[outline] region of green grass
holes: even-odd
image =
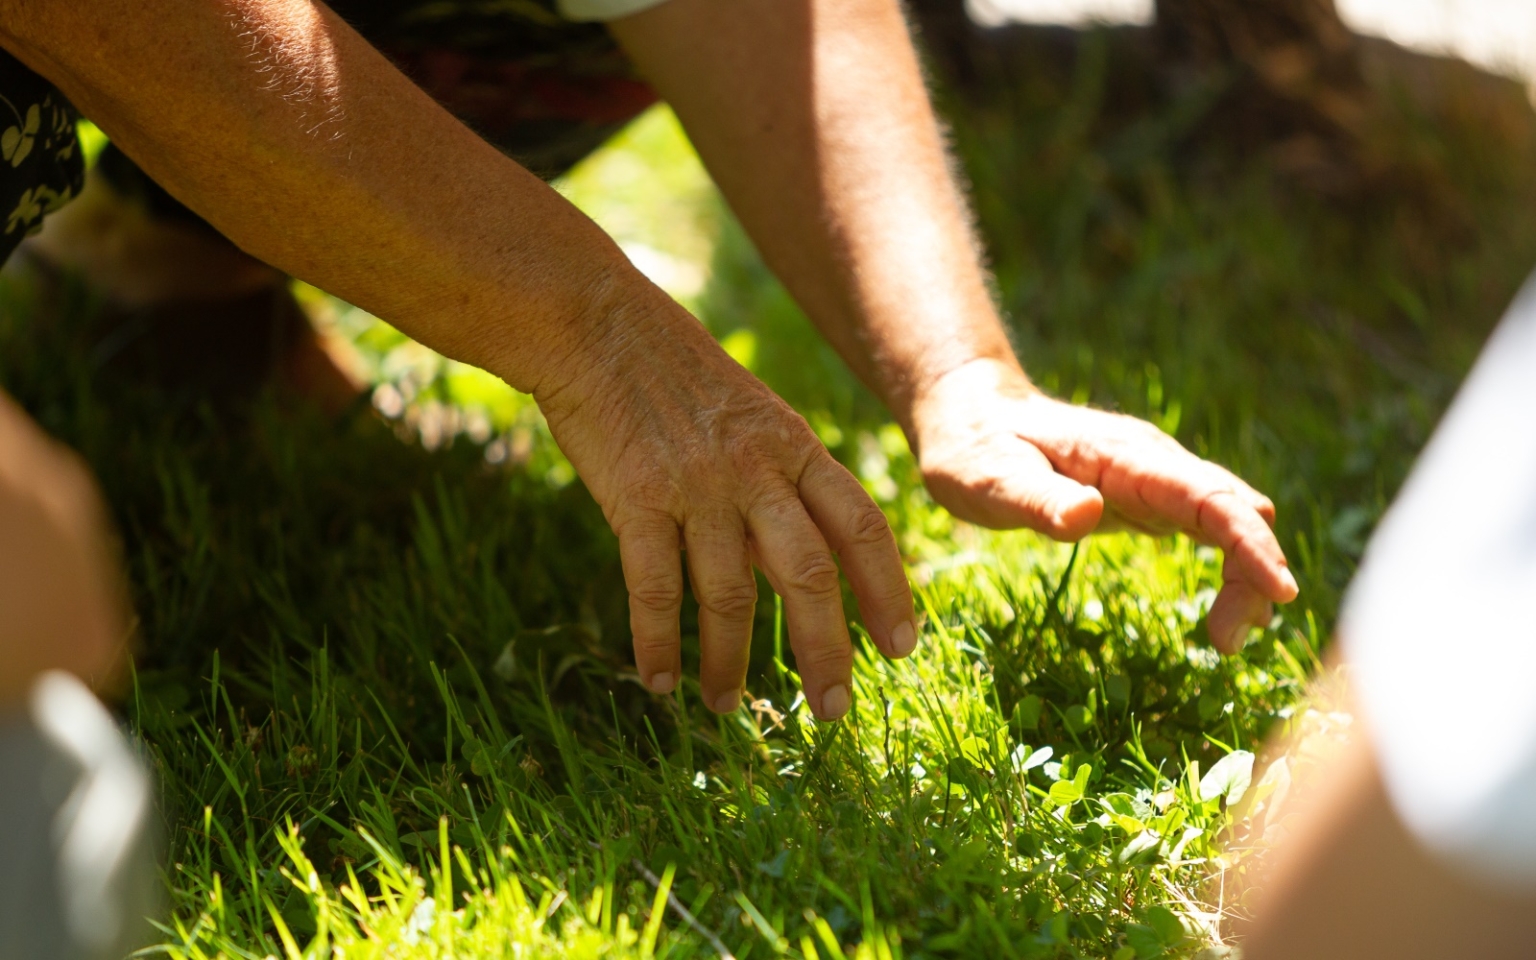
[[[160,950],[170,957],[714,956],[720,946],[739,957],[1131,957],[1224,955],[1233,891],[1272,822],[1285,767],[1251,767],[1264,734],[1307,712],[1304,691],[1363,539],[1536,249],[1514,181],[1489,181],[1474,137],[1452,130],[1442,144],[1483,232],[1428,250],[1401,218],[1349,216],[1280,193],[1260,174],[1189,185],[1158,151],[1127,161],[1075,117],[1095,112],[1091,73],[1002,121],[980,114],[955,129],[1022,353],[1041,381],[1060,394],[1144,415],[1273,493],[1303,593],[1239,658],[1221,660],[1200,643],[1200,618],[1219,578],[1217,557],[1186,542],[1111,536],[1073,547],[958,525],[925,498],[901,435],[818,341],[723,210],[667,113],[652,113],[561,187],[651,260],[738,357],[791,399],[891,514],[927,620],[918,654],[893,665],[861,640],[854,712],[835,726],[809,720],[766,587],[749,681],[752,704],[723,719],[704,711],[691,684],[666,701],[647,695],[632,672],[617,551],[597,509],[544,435],[535,407],[484,376],[427,354],[372,318],[306,293],[356,349],[397,418],[386,424],[365,408],[332,422],[266,404],[236,420],[103,375],[92,364],[88,296],[39,307],[21,279],[0,286],[0,383],[96,468],[123,534],[143,647],[127,714],[159,776],[170,903]]]

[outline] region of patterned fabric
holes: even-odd
[[[550,179],[564,172],[656,100],[654,93],[643,83],[603,26],[564,20],[552,0],[335,0],[331,6],[437,101],[531,171]]]
[[[43,216],[61,206],[78,193],[83,182],[83,162],[75,133],[76,115],[71,105],[53,86],[4,51],[0,50],[0,135],[0,215],[5,216],[4,229],[0,236],[0,262],[7,258],[24,237],[40,228]]]
[[[334,0],[330,7],[380,49],[432,97],[508,155],[547,180],[566,171],[656,100],[602,25],[564,20],[553,0]],[[11,210],[8,232],[0,240],[0,261],[50,212],[78,192],[83,174],[71,107],[51,85],[0,50],[0,101],[11,107],[10,127],[3,134],[5,166],[0,171],[0,210]],[[199,218],[164,191],[110,144],[100,159],[100,172],[118,191],[144,205],[152,215],[199,222]]]

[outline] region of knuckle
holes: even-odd
[[[829,554],[818,551],[801,556],[792,564],[784,585],[791,591],[817,599],[828,599],[841,594],[837,565]]]
[[[1215,518],[1220,518],[1222,512],[1220,499],[1224,491],[1208,488],[1202,490],[1197,488],[1189,492],[1195,497],[1195,509],[1194,513],[1197,525],[1205,526],[1208,520]]]
[[[674,655],[676,648],[676,643],[672,638],[659,635],[645,635],[637,633],[633,639],[633,647],[638,660],[657,660],[668,659]]]
[[[796,660],[803,674],[841,676],[851,672],[852,662],[852,652],[848,644],[816,644],[802,651],[796,650]]]
[[[1248,519],[1256,516],[1243,509],[1245,505],[1235,492],[1229,489],[1214,489],[1206,492],[1197,503],[1195,514],[1195,527],[1218,535],[1222,530],[1242,531],[1249,526]]]
[[[897,576],[877,591],[876,602],[887,608],[902,608],[909,611],[913,608],[913,596],[911,587],[904,576]]]
[[[683,588],[680,578],[656,575],[640,577],[630,588],[629,597],[632,607],[641,612],[650,613],[671,614],[680,608],[683,596]]]
[[[705,508],[692,510],[684,521],[685,540],[691,544],[739,545],[743,539],[742,523],[739,514],[727,503],[712,503]]]
[[[758,599],[755,581],[750,581],[724,583],[712,586],[699,595],[700,606],[715,616],[732,621],[749,620],[754,616]]]
[[[640,507],[632,507],[615,513],[609,522],[614,532],[621,540],[647,540],[664,539],[668,541],[675,541],[677,537],[677,520],[668,513],[656,509]]]
[[[756,492],[746,512],[749,516],[769,522],[776,522],[802,509],[802,504],[797,489],[786,481],[763,484]]]
[[[850,511],[845,524],[845,537],[850,546],[876,546],[885,544],[893,538],[887,519],[883,513],[875,504],[866,502],[856,506]]]
[[[1254,538],[1246,532],[1239,531],[1233,535],[1223,547],[1225,557],[1223,567],[1225,572],[1227,564],[1231,563],[1235,571],[1241,571],[1254,564],[1264,565],[1266,552],[1260,544],[1255,542]]]
[[[733,468],[740,476],[751,477],[762,471],[771,460],[771,456],[763,448],[757,437],[748,435],[731,438],[725,445],[725,452]]]

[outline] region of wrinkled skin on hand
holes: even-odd
[[[620,541],[638,673],[654,693],[673,691],[681,677],[679,618],[686,575],[700,606],[701,686],[704,702],[719,713],[735,709],[743,692],[756,600],[754,565],[784,599],[788,631],[811,708],[822,720],[839,717],[850,707],[852,651],[839,586],[839,560],[872,638],[887,657],[906,657],[917,643],[913,602],[892,531],[880,509],[789,406],[723,352],[697,321],[668,301],[615,318],[585,352],[579,372],[538,397],[554,436],[595,497]],[[1240,649],[1248,628],[1269,622],[1272,603],[1292,600],[1298,591],[1271,528],[1275,511],[1270,501],[1224,469],[1195,457],[1147,422],[1053,401],[1033,388],[1016,365],[978,359],[942,377],[914,398],[910,428],[926,483],[937,501],[961,519],[996,528],[1028,527],[1070,541],[1100,530],[1129,529],[1155,534],[1179,531],[1225,551],[1224,582],[1207,620],[1212,640],[1225,653]]]
[[[928,389],[915,405],[914,427],[923,477],[934,498],[959,518],[994,528],[1028,527],[1061,540],[1076,540],[1096,531],[1128,529],[1156,535],[1179,532],[1224,551],[1223,584],[1207,617],[1212,643],[1225,654],[1240,651],[1250,627],[1268,624],[1274,602],[1288,602],[1297,596],[1297,586],[1271,528],[1275,516],[1273,503],[1227,470],[1198,458],[1146,421],[1059,402],[1034,389],[1015,366],[982,359],[951,372]]]
[[[648,320],[608,333],[584,373],[540,401],[555,438],[587,484],[617,535],[629,596],[637,670],[654,693],[671,692],[681,676],[679,617],[684,590],[681,549],[699,609],[703,701],[718,713],[735,709],[743,690],[757,597],[752,567],[760,568],[783,600],[789,637],[811,709],[822,719],[839,718],[851,705],[852,650],[843,607],[837,560],[853,589],[866,627],[886,656],[905,657],[917,643],[913,601],[894,537],[883,514],[849,472],[835,461],[799,414],[722,351],[697,322],[674,306],[664,305]]]
[[[46,436],[7,395],[0,391],[0,708],[18,703],[36,676],[47,669],[69,670],[99,690],[112,683],[121,670],[128,632],[124,593],[107,530],[105,514],[90,473],[73,453]]]

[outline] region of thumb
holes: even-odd
[[[1022,479],[1013,492],[1012,502],[1017,505],[1019,524],[1061,541],[1076,541],[1092,533],[1100,523],[1104,510],[1104,499],[1098,490],[1081,484],[1052,470]]]

